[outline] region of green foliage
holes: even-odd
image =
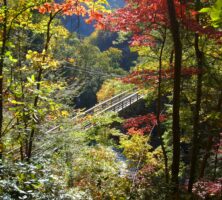
[[[98,102],[103,101],[128,90],[132,90],[134,86],[131,84],[125,84],[120,80],[111,79],[107,79],[102,85],[100,89],[97,93],[97,100],[100,101]]]
[[[127,138],[129,137],[122,137],[120,141],[120,144],[123,149],[123,153],[129,160],[131,162],[135,165],[145,162],[147,154],[150,150],[152,148],[148,143],[149,138],[146,136],[136,134]]]
[[[3,168],[3,178],[0,182],[0,199],[11,199],[9,200],[17,199],[46,199],[50,199],[57,198],[63,194],[64,194],[63,185],[62,187],[63,182],[58,182],[56,178],[53,175],[52,170],[45,167],[50,165],[50,160],[42,159],[31,164],[19,162],[15,163],[4,163]]]
[[[89,123],[89,122],[94,126],[88,130],[87,129],[87,133],[89,141],[94,143],[94,142],[108,146],[113,145],[115,146],[115,142],[113,140],[123,135],[120,131],[112,127],[113,124],[119,124],[124,121],[114,113],[110,112],[99,116],[95,116],[90,119],[90,121],[86,121],[85,123]]]
[[[106,126],[104,127],[109,127],[112,123],[116,122],[120,123],[124,121],[114,112],[107,112],[109,113],[105,113],[102,115],[96,115],[96,116],[92,118],[91,122],[97,126],[97,127]]]
[[[213,6],[211,7],[202,8],[200,11],[200,13],[208,13],[210,17],[212,25],[216,28],[219,28],[222,24],[222,2],[221,0],[217,0]]]
[[[107,149],[101,146],[95,147],[97,148],[90,149],[86,153],[76,161],[78,163],[73,167],[76,172],[76,186],[82,190],[85,191],[89,190],[91,195],[92,199],[126,199],[127,195],[127,190],[129,190],[129,181],[125,178],[119,176],[119,172],[121,167],[120,163],[117,163],[115,153],[111,149]]]
[[[60,60],[65,60],[68,62],[61,62],[62,67],[57,71],[55,79],[59,77],[67,79],[68,86],[66,89],[66,96],[71,95],[74,97],[78,96],[81,94],[86,94],[88,98],[91,95],[95,95],[103,83],[107,78],[119,76],[124,75],[126,72],[120,68],[119,63],[120,59],[122,58],[122,54],[120,50],[113,48],[109,49],[106,51],[101,52],[98,47],[88,42],[87,38],[80,40],[75,34],[71,34],[65,38],[60,37],[55,39],[55,43],[52,45],[56,48],[53,48],[53,53],[56,58]],[[65,100],[65,104],[66,103],[72,104],[72,102]],[[61,51],[62,48],[65,51]],[[73,99],[70,100],[73,101]]]

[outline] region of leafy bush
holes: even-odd
[[[19,162],[15,163],[5,163],[2,170],[3,172],[3,178],[0,182],[0,199],[6,200],[17,199],[25,199],[29,200],[36,199],[40,200],[51,199],[58,199],[60,195],[64,193],[62,186],[63,185],[62,181],[58,181],[58,179],[53,175],[51,170],[46,166],[50,164],[50,160],[43,159],[39,161],[33,161],[32,164]]]
[[[108,148],[98,145],[97,147],[91,148],[84,155],[74,162],[77,164],[74,166],[75,176],[75,185],[81,190],[85,192],[89,191],[93,199],[125,199],[127,198],[127,194],[129,191],[129,181],[126,177],[120,176],[121,162],[117,161],[115,153],[112,149]]]

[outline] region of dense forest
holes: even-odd
[[[222,0],[58,0],[0,0],[0,199],[5,200],[168,200],[220,200],[222,196],[222,25]]]

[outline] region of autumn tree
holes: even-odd
[[[51,55],[50,42],[57,28],[52,27],[58,19],[57,16],[61,15],[78,15],[85,16],[87,13],[91,21],[99,16],[107,10],[105,9],[106,2],[102,1],[72,1],[69,0],[59,3],[43,1],[24,1],[18,2],[4,1],[4,6],[1,7],[2,10],[1,15],[3,31],[2,34],[2,42],[1,67],[2,71],[1,80],[3,86],[3,78],[6,73],[4,74],[3,70],[5,63],[5,58],[8,57],[12,60],[14,67],[17,62],[19,66],[15,67],[22,73],[21,68],[26,69],[22,66],[25,59],[31,64],[33,64],[32,69],[34,69],[33,74],[30,75],[29,84],[35,85],[34,91],[33,102],[28,109],[30,113],[23,117],[25,125],[26,124],[24,129],[27,136],[25,148],[25,154],[28,160],[30,160],[32,152],[33,141],[37,131],[36,127],[40,124],[39,120],[40,116],[35,114],[30,110],[38,110],[41,99],[41,90],[46,88],[41,88],[45,79],[49,67],[54,67],[58,64]],[[39,45],[38,52],[20,48],[19,52],[18,59],[14,59],[13,56],[17,56],[14,52],[6,51],[9,49],[13,49],[13,47],[7,46],[6,48],[6,44],[12,44],[14,38],[11,33],[18,33],[22,30],[25,35],[29,30],[33,35],[36,34],[45,45]],[[13,102],[8,102],[14,104],[17,108],[22,107],[26,110],[25,106],[21,106],[29,99],[25,94],[24,85],[29,86],[24,81],[22,76],[19,77],[18,74],[14,73],[14,69],[11,67],[11,77],[18,78],[21,85],[21,92],[17,91],[20,86],[16,83],[10,82],[8,88],[2,86],[1,102],[3,103],[3,97],[6,97],[3,94],[4,89],[13,98]],[[3,124],[7,121],[3,120],[3,114],[1,114],[1,140],[2,142],[2,131]],[[35,17],[40,16],[37,12],[46,15],[40,18],[40,22],[38,23]],[[6,127],[7,131],[11,126],[10,121]],[[23,99],[19,97],[18,93],[22,93]],[[1,113],[6,106],[2,105],[1,108]],[[12,88],[16,88],[17,92],[12,92]],[[26,131],[31,127],[30,133]],[[24,19],[28,20],[25,22],[21,21]],[[43,40],[41,34],[45,35]],[[7,97],[4,102],[8,101]],[[33,29],[37,26],[37,30]],[[32,49],[36,48],[31,47]]]
[[[173,152],[172,173],[173,195],[173,199],[179,199],[179,180],[178,180],[180,161],[180,113],[179,115],[180,107],[180,89],[181,74],[182,56],[182,45],[180,39],[180,34],[179,23],[178,23],[175,9],[175,5],[173,1],[169,0],[167,0],[168,8],[168,12],[170,20],[170,27],[174,44],[175,57],[174,70],[174,80],[173,101],[173,124],[172,128],[173,134]]]
[[[172,39],[174,45],[169,56],[169,67],[172,71],[173,74],[169,75],[174,79],[173,90],[173,106],[172,119],[173,147],[172,167],[173,199],[179,199],[179,179],[178,179],[180,163],[180,140],[181,130],[180,125],[184,122],[180,120],[180,116],[185,117],[180,106],[183,101],[184,103],[184,95],[181,99],[181,91],[185,92],[185,88],[183,86],[186,79],[182,78],[183,74],[182,61],[184,66],[193,62],[185,62],[186,52],[181,53],[183,49],[187,48],[188,43],[185,38],[190,37],[193,42],[193,38],[190,34],[195,35],[194,40],[194,46],[197,68],[189,72],[190,75],[195,74],[197,75],[196,89],[196,104],[193,115],[194,116],[193,125],[193,148],[192,152],[190,177],[189,192],[193,183],[196,165],[196,157],[198,149],[197,142],[198,135],[200,131],[200,115],[202,95],[202,84],[203,68],[205,60],[203,50],[200,46],[202,36],[210,39],[219,40],[221,36],[220,32],[209,27],[205,27],[205,22],[200,20],[200,16],[197,12],[201,7],[200,2],[196,1],[195,6],[192,2],[170,1],[153,1],[128,1],[125,7],[116,11],[98,23],[98,27],[103,28],[107,28],[113,31],[119,31],[130,32],[132,35],[132,46],[140,46],[140,48],[144,48],[144,46],[156,47],[159,42],[155,36],[156,36],[155,32],[166,29],[171,31]],[[137,69],[124,79],[124,82],[140,85],[153,84],[157,82],[159,85],[158,89],[159,93],[158,102],[158,109],[157,116],[160,112],[161,98],[161,81],[167,77],[160,75],[165,72],[161,68],[161,55],[164,48],[164,38],[161,49],[160,47],[159,66],[159,79],[153,70]],[[182,48],[182,41],[185,47]]]
[[[198,151],[198,147],[197,143],[199,135],[200,125],[200,115],[202,94],[202,73],[204,65],[204,54],[200,49],[200,37],[198,33],[196,33],[195,36],[195,42],[194,46],[196,54],[197,66],[198,70],[200,73],[198,74],[197,81],[196,99],[196,103],[194,115],[193,133],[192,146],[191,161],[191,165],[188,190],[190,192],[192,192],[192,186],[194,182],[195,174],[196,163],[197,159]],[[195,10],[198,11],[200,10],[200,1],[198,0],[196,0],[195,5]],[[196,18],[196,19],[199,24],[199,16],[197,13]]]
[[[16,22],[17,19],[26,12],[31,11],[29,10],[35,7],[33,6],[40,5],[42,1],[32,2],[34,1],[25,2],[27,1],[21,2],[15,3],[15,2],[8,0],[4,0],[6,1],[1,1],[0,20],[2,29],[1,30],[1,41],[0,46],[1,44],[0,67],[0,106],[0,144],[1,142],[0,148],[0,152],[1,156],[0,157],[2,157],[4,143],[3,145],[3,137],[5,133],[5,130],[3,130],[4,120],[4,115],[3,117],[4,109],[5,96],[4,77],[5,76],[4,71],[6,66],[5,61],[6,58],[13,60],[12,53],[8,50],[12,44],[10,43],[10,39],[13,28],[15,26]]]
[[[3,12],[3,19],[1,23],[1,27],[3,28],[1,32],[2,32],[1,38],[2,42],[1,47],[0,67],[0,159],[2,159],[3,147],[3,143],[2,139],[3,135],[3,78],[4,60],[6,50],[7,34],[7,25],[8,21],[7,16],[7,0],[3,1],[5,2],[1,2],[1,12]]]

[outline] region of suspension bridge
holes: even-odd
[[[114,112],[118,113],[125,109],[129,107],[133,104],[137,102],[144,97],[138,92],[138,91],[135,87],[134,89],[128,90],[116,95],[115,96],[100,103],[80,114],[73,117],[71,121],[75,127],[76,126],[80,125],[79,129],[83,129],[85,130],[90,128],[93,126],[90,121],[86,121],[89,116],[98,116],[104,113],[109,112]],[[46,144],[48,143],[45,143],[33,151],[33,154],[37,156],[41,154],[38,150],[42,149],[43,147],[47,147],[46,150],[51,149],[53,149],[51,147]],[[47,131],[45,134],[51,135],[52,134],[62,126],[60,125],[57,126]],[[65,145],[63,143],[59,148],[60,148]],[[64,129],[63,131],[59,131],[61,132],[65,132]],[[51,141],[49,138],[49,142],[48,145]],[[58,147],[55,148],[58,149]],[[37,152],[36,154],[34,153]]]
[[[114,96],[102,102],[87,110],[80,114],[78,114],[71,119],[71,123],[74,126],[81,124],[79,129],[88,129],[92,127],[93,125],[86,119],[90,116],[98,116],[104,113],[109,112],[114,112],[118,113],[127,108],[138,101],[144,97],[139,93],[137,89],[133,88],[135,89],[128,90]],[[36,156],[52,148],[49,145],[51,141],[51,139],[55,138],[56,134],[54,133],[62,132],[66,132],[65,130],[61,131],[59,130],[62,125],[63,124],[60,124],[44,132],[44,135],[49,136],[44,139],[44,143],[37,148],[33,150],[33,155]],[[18,154],[19,156],[19,147],[8,151],[7,154],[9,155],[13,153],[14,154]],[[85,119],[85,123],[79,123],[81,122],[79,121],[83,122]]]

